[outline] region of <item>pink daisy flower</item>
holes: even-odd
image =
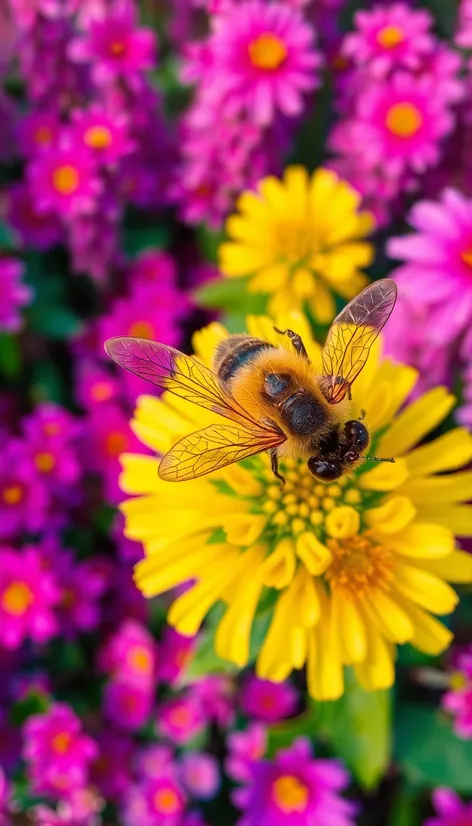
[[[96,199],[101,187],[100,182],[96,175],[96,164],[91,150],[76,144],[67,144],[43,152],[30,163],[27,172],[33,195],[37,202],[38,211],[53,212],[65,217],[73,216],[79,213],[87,213],[93,211]]]
[[[398,72],[391,79],[368,86],[359,101],[359,119],[357,129],[357,137],[359,145],[367,147],[373,164],[377,163],[391,172],[399,172],[408,169],[420,174],[438,162],[440,155],[440,141],[453,130],[454,116],[447,109],[441,96],[437,96],[435,86],[428,77],[415,77],[405,72]]]
[[[123,826],[150,826],[182,826],[186,800],[182,789],[176,779],[172,766],[167,769],[167,772],[155,778],[146,778],[140,783],[130,789],[125,802],[122,818]]]
[[[315,47],[314,31],[304,20],[298,11],[280,3],[267,3],[260,0],[249,0],[249,2],[234,5],[224,16],[215,19],[215,31],[213,39],[215,73],[214,82],[216,89],[229,97],[227,101],[235,112],[245,108],[250,117],[259,124],[269,124],[277,111],[292,117],[300,114],[303,109],[303,96],[319,85],[318,71],[321,63],[321,58]]]
[[[120,387],[118,381],[106,370],[91,359],[87,359],[80,362],[77,367],[76,390],[76,396],[79,404],[86,410],[90,411],[101,405],[119,398]]]
[[[165,626],[160,647],[161,655],[159,661],[159,678],[164,682],[173,684],[184,671],[186,666],[191,660],[196,646],[197,638],[184,636],[169,626]]]
[[[98,9],[96,14],[91,15],[87,23],[87,32],[83,36],[71,41],[69,48],[69,57],[74,61],[91,63],[93,79],[98,84],[106,84],[114,82],[118,78],[124,78],[128,81],[138,74],[150,69],[154,66],[156,57],[156,41],[154,33],[151,29],[137,27],[137,6],[130,0],[124,0],[107,11]]]
[[[472,821],[472,804],[463,803],[459,796],[452,789],[444,788],[438,788],[433,792],[432,801],[436,812],[436,816],[425,821],[423,826],[465,826]]]
[[[266,729],[260,724],[252,724],[242,731],[233,731],[228,736],[228,756],[225,763],[225,769],[228,775],[234,780],[241,782],[249,781],[251,776],[251,763],[261,760],[265,754],[267,746],[267,736]]]
[[[158,732],[163,736],[168,738],[172,742],[181,745],[186,744],[204,729],[205,725],[205,720],[202,708],[197,700],[192,695],[188,695],[174,698],[161,705],[158,712],[157,725]]]
[[[447,189],[437,201],[421,201],[414,205],[408,216],[409,224],[417,231],[412,234],[390,239],[387,246],[388,253],[392,258],[401,259],[405,262],[395,271],[394,276],[406,297],[434,312],[434,340],[439,344],[449,343],[467,330],[472,320],[472,201],[456,190]]]
[[[63,231],[57,214],[38,211],[36,200],[29,185],[22,181],[11,186],[8,191],[6,208],[8,222],[21,242],[27,247],[37,248],[42,251],[48,249],[61,241]]]
[[[154,691],[147,687],[143,688],[120,679],[112,679],[106,685],[103,692],[103,710],[105,717],[109,720],[119,729],[123,731],[136,731],[146,724],[152,712],[154,701]]]
[[[455,665],[455,669],[451,675],[451,689],[443,695],[441,704],[444,709],[453,715],[454,719],[454,730],[458,737],[465,739],[472,739],[472,645],[469,648],[458,655]]]
[[[455,43],[462,48],[467,49],[472,49],[472,0],[461,0],[459,7],[458,24],[458,29],[455,36]]]
[[[241,696],[241,706],[246,715],[267,723],[274,723],[294,714],[298,701],[298,693],[288,682],[282,683],[275,683],[268,680],[262,680],[255,676],[251,676],[243,686]]]
[[[184,787],[189,795],[196,800],[207,800],[213,798],[216,794],[220,785],[220,776],[217,759],[209,753],[195,751],[197,752],[189,752],[183,755],[180,765],[180,778]]]
[[[18,648],[26,638],[38,643],[44,643],[51,639],[59,630],[54,610],[60,599],[60,592],[53,576],[46,568],[38,551],[32,547],[23,548],[21,553],[5,547],[0,550],[0,645],[8,649]]]
[[[0,470],[0,539],[14,537],[25,531],[34,532],[42,529],[45,525],[50,498],[46,487],[35,472],[24,443],[18,439],[12,439],[3,449]]]
[[[41,111],[31,112],[24,116],[18,126],[18,135],[19,147],[22,154],[28,157],[36,154],[40,151],[51,148],[57,143],[61,129],[61,124],[59,114],[57,110],[50,111]]]
[[[110,114],[99,106],[91,106],[88,110],[75,113],[72,126],[72,139],[93,153],[98,161],[105,164],[115,164],[135,147],[129,136],[126,118],[118,113]]]
[[[389,5],[379,4],[370,11],[357,11],[354,18],[356,31],[347,35],[342,46],[342,54],[358,66],[367,67],[372,76],[383,77],[392,69],[402,67],[414,70],[420,66],[422,58],[433,51],[435,44],[435,39],[430,31],[434,20],[427,10],[412,10],[410,6],[404,3],[396,3]]]
[[[156,682],[157,647],[151,635],[144,626],[132,619],[123,621],[100,654],[100,665],[104,671],[125,682],[152,690]]]
[[[24,270],[24,265],[20,260],[12,258],[0,258],[0,331],[16,332],[21,328],[23,321],[19,309],[31,303],[33,296],[33,290],[21,281]]]

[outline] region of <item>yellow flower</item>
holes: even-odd
[[[260,181],[258,194],[248,190],[240,196],[238,203],[239,214],[228,218],[226,229],[231,241],[220,246],[220,268],[227,277],[250,276],[249,290],[270,294],[269,313],[276,314],[308,305],[315,318],[321,322],[330,322],[336,313],[333,291],[346,299],[353,298],[369,281],[359,270],[373,261],[373,246],[362,239],[373,229],[373,218],[369,213],[359,211],[361,196],[347,183],[339,179],[334,172],[320,168],[309,178],[304,167],[292,166],[286,170],[282,181],[270,176]]]
[[[343,665],[353,665],[359,682],[368,690],[386,688],[394,682],[395,645],[409,642],[427,654],[437,655],[449,645],[452,633],[433,616],[452,613],[459,597],[447,582],[472,582],[472,557],[456,548],[455,535],[472,536],[472,507],[466,504],[472,488],[472,472],[459,469],[472,458],[472,436],[462,427],[418,446],[447,415],[455,401],[445,388],[435,388],[404,408],[417,376],[413,369],[382,360],[377,346],[354,386],[353,416],[364,408],[376,455],[397,457],[394,464],[363,463],[349,476],[326,486],[309,475],[305,463],[288,460],[281,468],[287,481],[283,490],[272,475],[267,455],[262,454],[198,480],[173,484],[158,479],[158,459],[148,455],[123,454],[122,489],[131,497],[121,506],[126,518],[126,536],[143,543],[146,558],[136,566],[136,584],[148,598],[195,579],[195,584],[173,602],[168,621],[185,635],[195,635],[209,610],[220,600],[227,607],[215,634],[217,654],[243,668],[249,661],[251,631],[255,620],[267,628],[257,659],[258,675],[278,682],[306,664],[309,690],[316,699],[334,699],[343,693]],[[175,396],[166,393],[160,398],[141,396],[132,425],[137,437],[158,453],[166,452],[180,437],[219,418]],[[209,365],[217,343],[228,333],[215,322],[194,337],[196,354]],[[321,355],[303,316],[294,313],[276,318],[278,327],[295,329],[302,335],[314,365]],[[270,318],[248,318],[248,333],[277,344]]]

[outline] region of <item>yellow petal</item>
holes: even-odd
[[[402,604],[405,611],[409,615],[414,627],[414,635],[411,641],[412,645],[421,651],[432,656],[436,656],[443,652],[450,644],[453,638],[452,632],[448,629],[434,617],[430,615],[420,607],[401,597],[401,595],[397,595],[397,600]]]
[[[259,654],[256,665],[256,672],[259,677],[277,682],[284,680],[290,674],[292,667],[286,641],[288,633],[294,625],[292,609],[298,596],[297,582],[295,578],[287,590],[282,592],[276,604],[272,620]]]
[[[451,583],[472,583],[472,556],[467,552],[455,550],[446,557],[439,559],[426,560],[422,563],[427,570],[439,577]]]
[[[260,181],[258,188],[261,195],[270,211],[277,213],[281,211],[285,214],[287,199],[287,192],[283,183],[274,176],[267,176]]]
[[[265,266],[250,279],[248,286],[249,291],[255,293],[259,292],[266,293],[272,293],[281,290],[289,279],[289,269],[285,263],[280,263],[274,262]]]
[[[145,559],[137,563],[134,577],[137,586],[146,597],[152,597],[171,589],[196,577],[198,569],[203,570],[209,565],[214,566],[214,579],[226,576],[230,578],[234,576],[234,568],[237,564],[237,557],[224,546],[215,544],[201,547],[197,544],[192,551],[182,556],[177,556],[178,550],[174,547],[174,561],[164,563],[160,556]],[[210,588],[215,584],[208,574],[199,586],[202,591],[205,587],[206,582]]]
[[[297,220],[306,220],[308,209],[308,178],[307,171],[304,167],[297,165],[292,165],[286,168],[284,176],[284,183],[286,187],[288,202],[287,206],[290,208],[290,218]]]
[[[421,397],[410,404],[405,410],[400,413],[389,429],[379,442],[378,454],[384,456],[399,456],[407,452],[438,425],[442,422],[453,407],[455,402],[455,397],[442,387],[438,387],[424,393]]]
[[[393,651],[391,645],[385,640],[381,636],[372,626],[368,626],[368,653],[364,662],[360,664],[355,665],[355,673],[358,680],[362,687],[368,691],[387,689],[393,685],[395,678],[395,673],[393,659]]]
[[[232,464],[221,471],[222,477],[236,493],[242,496],[253,497],[261,497],[265,489],[261,482],[257,479],[255,475],[247,470],[241,464]]]
[[[310,574],[317,576],[324,572],[330,564],[332,560],[332,556],[330,552],[316,537],[312,532],[305,532],[298,537],[296,543],[296,549],[298,557],[302,560]]]
[[[372,469],[361,474],[358,478],[358,484],[362,489],[386,492],[396,489],[405,481],[408,475],[407,467],[405,459],[395,459],[394,463],[387,462],[377,463]],[[388,454],[381,453],[379,449],[377,453],[380,457]]]
[[[403,489],[406,494],[416,503],[420,505],[450,504],[456,502],[468,502],[472,497],[472,471],[465,471],[460,473],[452,473],[447,475],[430,478],[418,478],[407,481]]]
[[[312,272],[306,268],[298,268],[292,276],[291,287],[296,296],[301,300],[310,298],[315,291],[316,286],[315,283],[315,278]]]
[[[392,642],[404,643],[412,639],[414,631],[412,623],[407,614],[395,600],[388,594],[380,589],[376,589],[370,593],[369,606],[374,612],[378,626],[386,638]]]
[[[315,297],[308,303],[313,313],[316,320],[323,324],[328,323],[333,320],[335,314],[336,306],[332,293],[320,282],[318,282]]]
[[[273,587],[279,590],[288,586],[292,579],[295,571],[295,547],[292,539],[287,538],[280,541],[271,555],[263,562],[261,574],[264,584],[268,587]]]
[[[234,545],[247,547],[253,544],[261,535],[267,523],[267,517],[260,514],[247,513],[226,517],[224,524],[224,528],[227,536],[228,542]]]
[[[341,639],[342,653],[342,659],[345,664],[352,664],[364,661],[367,651],[367,638],[365,625],[362,617],[359,611],[355,600],[338,590],[334,589],[331,596],[333,605],[333,609],[338,626]]]
[[[422,607],[439,615],[452,613],[459,600],[457,594],[449,585],[438,577],[421,568],[398,561],[395,566],[395,586],[398,591]]]
[[[392,496],[382,505],[377,508],[373,508],[365,512],[365,519],[368,526],[374,529],[379,534],[395,534],[402,530],[415,518],[416,510],[409,498],[405,496]]]
[[[418,379],[418,372],[410,367],[394,363],[387,359],[382,361],[378,366],[375,382],[371,382],[369,386],[371,389],[369,393],[364,393],[363,406],[366,411],[366,422],[371,431],[375,432],[391,423],[400,408],[410,394]],[[353,395],[357,398],[357,388],[365,370],[361,374],[353,386]],[[383,398],[379,396],[381,388],[389,386]],[[381,336],[377,340],[381,349]],[[370,361],[371,355],[369,355],[368,364]]]
[[[246,572],[239,582],[233,598],[218,626],[215,637],[215,649],[218,655],[233,662],[241,668],[247,665],[249,659],[250,643],[250,636],[255,613],[259,600],[262,588],[262,584],[259,567],[263,559],[263,549],[255,548],[247,552],[245,562]]]
[[[388,538],[388,546],[400,554],[420,560],[424,558],[429,560],[446,557],[453,551],[455,542],[454,536],[450,530],[440,525],[433,523],[414,523]]]
[[[423,505],[418,507],[418,518],[425,521],[436,522],[446,527],[453,532],[456,536],[467,537],[472,537],[472,506],[467,504],[460,504],[456,505],[432,506]]]
[[[123,492],[129,494],[144,494],[157,493],[159,487],[158,478],[158,463],[154,457],[140,454],[121,454],[120,461],[123,468],[123,472],[120,476],[120,487]]]
[[[340,539],[351,537],[358,533],[360,525],[360,517],[359,513],[349,506],[341,506],[335,508],[326,515],[325,522],[325,527],[327,532],[331,537]]]
[[[428,444],[421,446],[410,452],[407,458],[408,466],[411,476],[422,476],[440,471],[451,470],[464,466],[472,459],[472,435],[464,428],[457,428],[444,434]]]
[[[195,353],[210,368],[213,364],[214,355],[217,347],[221,342],[228,338],[229,334],[224,326],[217,322],[213,322],[202,329],[194,333],[192,337],[192,346]]]
[[[344,690],[344,681],[341,652],[341,642],[336,618],[329,599],[325,594],[322,598],[320,621],[308,634],[308,647],[307,676],[308,690],[311,696],[319,700],[334,700],[339,698]]]

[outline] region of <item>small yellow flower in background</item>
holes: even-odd
[[[306,302],[317,321],[330,323],[336,312],[333,292],[349,300],[369,282],[360,270],[372,263],[374,252],[372,245],[363,239],[373,230],[374,220],[370,213],[360,211],[361,196],[349,184],[339,179],[334,172],[320,168],[310,178],[304,167],[292,166],[285,171],[283,181],[271,176],[260,181],[257,192],[245,191],[236,203],[240,213],[228,219],[226,227],[230,241],[220,246],[220,267],[223,274],[229,277],[251,276],[248,288],[253,292],[267,293],[270,297],[268,309],[272,315],[295,309],[302,309]]]
[[[124,454],[121,487],[131,497],[121,506],[126,518],[126,536],[143,543],[146,558],[136,566],[136,583],[148,598],[195,579],[195,584],[173,602],[168,621],[186,636],[195,634],[209,611],[219,600],[227,606],[214,637],[218,655],[244,668],[249,661],[250,637],[255,617],[265,614],[268,628],[257,659],[258,675],[278,682],[306,664],[309,690],[315,699],[335,699],[343,693],[343,665],[353,665],[359,682],[368,690],[383,689],[394,684],[395,645],[408,642],[427,654],[437,655],[450,644],[452,633],[434,616],[452,613],[459,598],[449,583],[472,582],[472,557],[456,548],[455,535],[472,536],[472,506],[466,504],[472,488],[472,471],[457,470],[472,459],[472,436],[462,427],[416,447],[447,415],[455,401],[445,388],[435,388],[403,408],[417,377],[415,370],[380,359],[380,346],[373,349],[369,361],[353,387],[353,415],[363,408],[376,455],[396,456],[395,464],[361,463],[352,475],[327,486],[316,481],[302,462],[288,461],[281,465],[287,482],[283,490],[273,476],[267,455],[262,454],[197,480],[173,484],[158,479],[158,459],[147,455]],[[220,418],[168,393],[160,398],[141,396],[132,426],[138,438],[158,453],[165,453],[180,437]],[[215,322],[194,337],[195,353],[210,366],[216,344],[229,334]],[[303,316],[293,313],[276,318],[277,327],[294,329],[302,335],[313,363],[319,363],[320,351]],[[270,318],[248,318],[248,334],[279,345]]]

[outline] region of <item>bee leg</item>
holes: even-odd
[[[360,416],[359,414],[358,420],[360,421],[364,420],[364,419],[366,415],[366,411],[363,409],[360,410]]]
[[[287,335],[290,339],[297,353],[301,355],[309,361],[308,355],[306,349],[304,345],[301,337],[293,331],[289,329],[283,331],[275,327],[274,326],[274,330],[278,333],[282,335]]]
[[[281,482],[283,487],[285,484],[285,479],[278,471],[278,463],[277,450],[273,448],[270,452],[271,462],[271,469],[274,474]]]

